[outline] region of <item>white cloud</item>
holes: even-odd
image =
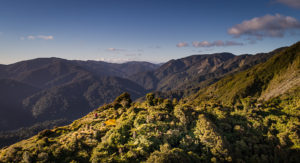
[[[255,37],[257,39],[262,39],[262,37],[283,37],[287,31],[291,30],[300,29],[300,22],[296,19],[292,17],[288,16],[285,16],[278,14],[274,15],[266,15],[262,17],[256,17],[250,20],[243,21],[241,24],[238,24],[229,29],[228,28],[228,33],[236,37],[243,36],[241,35],[246,35],[251,37]]]
[[[296,8],[300,8],[300,0],[277,0],[277,2],[284,4],[290,7]]]
[[[48,36],[43,35],[39,35],[35,37],[37,38],[45,40],[53,40],[54,38],[54,37],[50,35]]]
[[[191,44],[195,47],[220,47],[235,46],[242,46],[243,44],[243,43],[231,41],[223,41],[220,40],[211,42],[205,41],[198,42],[200,41],[195,41]]]
[[[45,36],[47,35],[30,35],[26,37],[20,37],[20,40],[26,40],[24,39],[31,40],[41,39],[44,40],[53,40],[54,38],[55,37],[51,35]]]
[[[189,46],[188,43],[184,42],[181,42],[179,43],[175,46],[180,48],[181,47],[185,47]]]

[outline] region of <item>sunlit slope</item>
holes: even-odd
[[[207,88],[200,90],[194,98],[199,102],[202,100],[213,99],[229,105],[240,101],[239,99],[247,97],[254,97],[260,100],[267,100],[274,97],[281,95],[290,90],[300,86],[300,41],[292,46],[275,55],[265,62],[257,65],[245,71],[232,75],[228,76],[216,83],[212,85]]]
[[[67,126],[46,130],[33,137],[0,150],[0,162],[124,162],[212,162],[238,162],[247,160],[269,162],[296,161],[300,151],[299,124],[299,105],[295,99],[265,102],[256,107],[256,103],[251,101],[244,101],[242,108],[230,107],[208,101],[203,105],[193,106],[181,102],[159,99],[148,93],[146,102],[140,103],[132,103],[128,94],[125,93],[118,97],[113,103],[103,106],[80,119]]]

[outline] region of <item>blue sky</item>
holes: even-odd
[[[69,59],[90,60],[100,60],[116,62],[135,60],[141,60],[155,62],[162,62],[195,54],[207,54],[219,52],[231,52],[238,55],[248,53],[252,54],[260,52],[267,52],[279,47],[290,45],[300,40],[300,0],[177,0],[0,0],[0,64],[7,64],[22,60],[40,57],[57,57]]]

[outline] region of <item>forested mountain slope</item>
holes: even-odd
[[[214,83],[226,75],[235,73],[241,71],[245,70],[257,64],[264,62],[269,58],[276,53],[281,51],[286,48],[280,48],[268,53],[261,53],[254,55],[242,55],[236,56],[230,53],[219,53],[207,55],[196,55],[176,60],[172,60],[164,64],[160,67],[153,71],[143,72],[133,75],[130,79],[140,84],[146,89],[153,91],[157,91],[160,96],[170,97],[171,95],[176,96],[180,98],[184,96],[187,96],[198,91],[198,90],[207,86]]]
[[[10,79],[0,79],[0,112],[0,130],[4,130],[15,129],[23,125],[28,125],[32,123],[34,121],[31,116],[30,112],[19,108],[22,108],[22,100],[27,97],[39,91],[39,89],[27,84]]]

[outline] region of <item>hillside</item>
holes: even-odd
[[[119,64],[117,63],[110,63],[99,61],[74,61],[76,64],[81,66],[85,68],[89,71],[99,75],[114,76],[118,77],[127,78],[135,74],[144,72],[148,71],[152,71],[160,67],[158,66],[160,65],[147,62],[143,62],[133,61]]]
[[[285,93],[292,89],[298,88],[300,85],[299,81],[300,73],[300,41],[292,46],[278,53],[268,60],[267,62],[259,64],[247,70],[233,75],[229,75],[223,79],[207,88],[203,89],[196,95],[196,99],[200,101],[208,99],[213,99],[228,105],[235,103],[241,103],[240,99],[245,98],[249,96],[256,99],[261,100],[267,100]]]
[[[66,118],[70,120],[76,119],[84,115],[92,110],[96,108],[101,104],[107,103],[111,102],[114,97],[118,94],[120,94],[123,92],[128,92],[132,93],[134,99],[138,97],[142,96],[146,93],[143,88],[128,80],[120,78],[114,77],[98,77],[89,76],[89,77],[81,79],[75,82],[57,87],[52,88],[47,90],[41,91],[23,100],[23,105],[24,109],[30,111],[37,121],[51,120],[55,119]]]
[[[191,77],[198,73],[208,73],[213,66],[220,64],[229,59],[234,57],[234,54],[224,53],[219,54],[205,55],[196,55],[176,60],[171,60],[164,64],[158,69],[152,72],[145,72],[135,76],[133,80],[144,86],[146,89],[153,90],[169,90],[174,87],[178,85],[179,82],[182,82],[182,80],[188,81]],[[147,84],[152,80],[153,84]]]
[[[131,92],[134,98],[144,95],[145,90],[129,80],[117,77],[120,76],[129,76],[129,72],[125,73],[125,69],[129,71],[136,68],[136,70],[130,73],[135,73],[138,71],[151,70],[156,68],[155,64],[144,62],[132,62],[121,64],[117,64],[94,61],[71,61],[58,58],[40,58],[31,60],[24,61],[9,65],[1,65],[0,70],[1,88],[1,92],[7,94],[0,97],[6,98],[0,105],[3,111],[8,107],[14,107],[15,109],[24,110],[24,108],[28,108],[38,110],[42,110],[33,106],[40,105],[47,108],[47,105],[54,105],[49,109],[55,112],[54,108],[66,109],[67,106],[63,107],[54,103],[63,103],[58,101],[54,102],[55,98],[61,100],[71,96],[71,89],[76,90],[77,96],[73,95],[73,100],[78,101],[85,101],[80,99],[85,98],[86,104],[82,106],[83,108],[92,109],[102,104],[111,102],[115,96],[125,91]],[[28,87],[27,89],[18,86],[14,83],[22,83]],[[80,115],[88,113],[85,111],[79,111]],[[11,91],[9,85],[15,85]],[[30,93],[26,93],[28,89],[32,89]],[[68,105],[69,100],[65,101],[65,105]],[[44,105],[46,98],[48,103]],[[19,91],[19,94],[14,93]]]
[[[2,130],[17,129],[19,126],[31,124],[33,120],[31,115],[28,111],[21,109],[22,105],[22,100],[27,97],[39,91],[39,89],[24,83],[9,79],[0,79],[0,109],[0,130]]]
[[[61,126],[66,125],[71,123],[72,122],[66,119],[55,119],[57,120],[46,121],[34,123],[32,126],[28,127],[22,127],[15,130],[3,131],[0,132],[0,140],[1,148],[15,143],[22,140],[27,139],[37,134],[41,131],[45,129],[50,129],[56,126]]]
[[[148,90],[161,92],[165,94],[177,94],[177,96],[182,97],[182,95],[187,96],[198,91],[198,90],[207,86],[214,83],[226,75],[235,73],[241,71],[245,70],[259,63],[265,62],[269,58],[276,53],[284,49],[285,48],[280,48],[268,53],[261,53],[254,55],[242,55],[236,56],[230,53],[219,53],[207,55],[196,55],[167,62],[157,69],[153,71],[143,72],[133,75],[130,79],[138,83]],[[166,97],[169,95],[163,95]]]
[[[2,100],[0,104],[1,110],[3,113],[2,125],[0,127],[0,131],[16,129],[19,127],[25,127],[34,123],[46,120],[54,120],[57,118],[65,118],[72,120],[84,115],[96,107],[105,103],[111,102],[113,98],[125,91],[132,93],[133,98],[137,98],[145,94],[145,90],[136,84],[128,80],[122,78],[110,76],[106,76],[100,73],[95,73],[88,71],[86,67],[77,66],[77,61],[72,61],[56,58],[42,58],[38,59],[30,60],[8,65],[2,66],[0,80],[1,78],[1,93],[3,93]],[[24,116],[17,118],[17,114],[24,115]],[[103,70],[108,70],[111,68],[108,67]],[[119,64],[115,64],[115,66],[120,66]],[[8,110],[16,110],[13,112]],[[139,63],[135,63],[133,64],[138,65]],[[18,84],[23,82],[23,85]],[[14,123],[20,125],[13,125]]]
[[[0,142],[11,141],[13,135],[17,135],[17,140],[24,135],[29,135],[21,132],[25,130],[17,130],[24,126],[28,131],[32,128],[37,128],[40,130],[49,125],[42,125],[39,127],[33,127],[41,124],[45,121],[49,122],[52,126],[66,123],[83,116],[100,105],[107,103],[112,102],[114,98],[123,92],[131,92],[133,99],[143,96],[146,92],[144,88],[129,80],[118,76],[127,76],[133,73],[146,70],[151,70],[156,69],[157,65],[145,62],[132,62],[121,64],[108,63],[97,61],[91,63],[91,61],[73,61],[57,58],[40,58],[31,60],[24,61],[8,65],[0,65],[0,90],[1,94],[0,101]],[[64,119],[64,123],[56,123],[59,119]],[[14,130],[15,134],[11,133],[7,134],[9,130]],[[27,133],[37,133],[35,130]],[[8,143],[0,144],[1,147]],[[128,71],[135,69],[135,71],[130,72]],[[91,66],[95,69],[90,68]]]
[[[146,95],[146,100],[142,102],[132,102],[128,93],[124,93],[112,103],[103,106],[93,111],[69,125],[43,131],[33,137],[0,150],[0,161],[5,162],[61,162],[188,162],[297,162],[300,154],[300,119],[300,110],[299,63],[300,42],[275,54],[265,62],[235,74],[230,74],[207,88],[202,89],[197,93],[179,101],[157,98],[151,93]],[[287,84],[287,87],[276,88]]]

